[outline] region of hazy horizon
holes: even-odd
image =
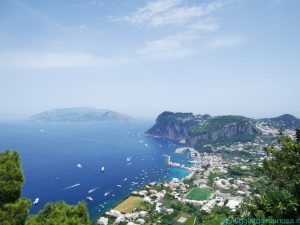
[[[50,1],[20,0],[2,0],[0,4],[0,77],[0,118],[21,118],[44,111],[57,108],[91,106],[98,108],[106,108],[136,117],[153,119],[163,111],[190,112],[197,114],[226,115],[242,115],[253,118],[273,117],[288,113],[300,118],[299,98],[300,68],[299,60],[300,50],[299,1],[283,0],[201,0],[141,0],[124,1],[84,0]]]
[[[239,115],[255,119],[270,118],[280,116],[284,114],[290,114],[299,118],[297,115],[288,112],[276,115],[270,115],[262,116],[258,115],[254,116],[245,114],[238,114],[234,113],[230,114],[213,114],[202,112],[196,112],[185,110],[187,111],[174,111],[166,109],[156,114],[152,114],[140,115],[132,113],[132,114],[127,113],[119,111],[116,112],[123,113],[136,119],[147,121],[155,121],[155,120],[159,114],[165,111],[180,112],[186,113],[201,114],[201,115],[208,114],[212,116],[233,115]],[[5,114],[0,113],[0,121],[24,121],[30,119],[30,117],[36,114],[46,112],[44,111],[49,111],[57,109],[62,109],[60,108],[52,108],[54,109],[49,109],[32,113],[24,114],[13,113]],[[68,108],[93,107],[99,109],[105,109],[103,108],[99,108],[91,106],[79,106],[77,107],[65,107]],[[110,110],[114,111],[116,110],[105,108],[106,110]]]

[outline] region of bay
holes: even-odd
[[[42,208],[48,202],[63,200],[70,204],[75,204],[79,201],[86,201],[91,219],[95,219],[107,210],[113,207],[133,191],[150,182],[156,181],[169,180],[175,177],[182,178],[188,174],[186,170],[167,167],[164,162],[164,154],[171,155],[172,161],[188,165],[188,156],[173,153],[181,145],[175,142],[145,136],[144,132],[153,124],[149,122],[129,122],[123,123],[119,122],[93,123],[56,123],[34,122],[0,122],[0,151],[7,149],[18,150],[21,157],[25,178],[25,183],[23,187],[23,196],[32,200],[40,198],[39,204],[31,206],[31,213],[35,213]],[[92,202],[86,198],[91,196]],[[100,172],[103,166],[105,171]]]

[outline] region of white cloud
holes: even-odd
[[[248,42],[248,39],[244,36],[238,35],[240,36],[227,36],[219,37],[215,38],[210,41],[209,42],[208,46],[212,48],[232,47],[243,45]]]
[[[219,27],[219,25],[212,19],[208,19],[204,20],[200,20],[189,25],[188,28],[189,29],[191,30],[202,31],[212,32],[217,30]]]
[[[56,52],[52,53],[48,52],[44,53],[38,53],[16,52],[8,52],[4,53],[0,53],[0,68],[62,68],[102,68],[120,66],[124,64],[128,64],[131,59],[119,57],[115,58],[111,58],[101,57],[89,54],[81,53],[58,53]]]
[[[231,47],[241,45],[247,42],[246,38],[242,36],[228,36],[216,38],[209,40],[206,34],[209,32],[216,32],[219,28],[218,19],[212,17],[213,13],[223,8],[233,1],[229,0],[216,0],[206,3],[194,3],[194,5],[189,4],[184,0],[158,0],[152,1],[126,16],[118,19],[132,25],[136,25],[144,27],[158,28],[168,25],[174,25],[173,28],[177,28],[177,32],[172,34],[166,35],[160,38],[146,42],[145,46],[137,51],[138,54],[148,58],[157,59],[164,59],[185,58],[194,54],[196,52],[194,43],[202,39],[202,47],[208,42],[210,48]],[[198,42],[197,47],[201,46]]]
[[[138,53],[139,54],[146,56],[150,58],[162,59],[179,58],[183,58],[187,57],[192,53],[191,50],[185,45],[190,41],[199,39],[200,37],[198,33],[193,31],[187,30],[187,31],[163,37],[163,38],[152,41],[147,42],[145,47],[139,50]]]
[[[189,46],[192,42],[204,37],[203,32],[212,32],[216,31],[219,27],[215,20],[209,18],[205,19],[199,20],[189,24],[186,29],[175,34],[165,36],[159,39],[151,41],[148,41],[144,47],[138,51],[138,53],[147,57],[155,59],[164,59],[185,58],[190,56],[193,54],[193,50]]]
[[[219,9],[224,6],[225,2],[221,0],[206,4],[202,3],[194,6],[183,6],[182,4],[185,0],[157,0],[149,3],[143,7],[132,13],[126,16],[118,19],[127,22],[133,25],[139,25],[144,26],[157,27],[167,25],[177,25],[184,24],[190,22],[194,19],[205,16]]]
[[[191,46],[192,43],[205,36],[205,33],[209,32],[213,32],[220,28],[216,19],[211,18],[211,14],[224,7],[231,0],[217,0],[207,3],[195,3],[194,5],[186,4],[186,0],[157,0],[155,1],[151,1],[147,4],[126,16],[118,19],[120,21],[126,22],[132,25],[155,28],[162,27],[166,25],[173,25],[176,29],[175,25],[185,25],[183,26],[178,26],[177,32],[151,41],[146,42],[145,46],[138,50],[137,53],[148,58],[164,59],[183,58],[191,56],[195,50]]]
[[[156,15],[167,12],[167,11],[184,1],[180,0],[161,0],[159,1],[153,1],[149,3],[143,7],[132,13],[124,17],[120,18],[119,19],[119,20],[129,22],[130,24],[137,25],[143,25],[147,23],[153,19]]]

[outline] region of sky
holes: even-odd
[[[223,115],[236,114],[257,118],[277,116],[287,112],[300,118],[300,56],[300,16],[299,12],[300,1],[287,0],[95,0],[0,0],[0,106],[0,116],[29,115],[55,108],[89,106],[100,108],[106,108],[138,117],[153,118],[163,111],[192,112],[199,114]]]

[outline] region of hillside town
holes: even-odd
[[[136,191],[133,191],[130,196],[119,205],[104,214],[98,219],[97,224],[101,225],[116,224],[126,224],[130,225],[141,224],[167,224],[166,219],[171,223],[168,224],[197,224],[197,216],[191,214],[189,209],[197,210],[207,217],[214,215],[211,221],[217,221],[221,222],[225,217],[226,213],[233,213],[237,211],[243,202],[247,202],[254,195],[256,195],[256,184],[259,179],[259,173],[256,169],[261,165],[266,155],[263,148],[271,144],[276,147],[275,137],[279,134],[275,129],[260,126],[264,136],[260,136],[251,142],[237,142],[229,145],[209,144],[202,146],[206,151],[202,152],[189,147],[182,147],[175,150],[176,154],[186,154],[190,159],[190,165],[188,167],[172,161],[171,156],[165,155],[165,162],[168,166],[190,170],[190,174],[181,180],[174,178],[170,181],[152,182]],[[293,137],[294,133],[287,129],[286,134]],[[221,213],[215,213],[218,209]],[[206,224],[210,224],[209,219]]]

